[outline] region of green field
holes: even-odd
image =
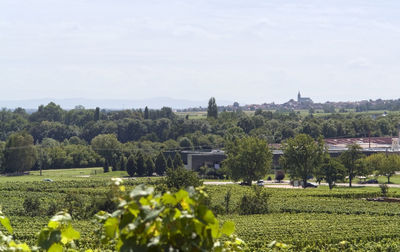
[[[314,189],[289,189],[265,188],[269,195],[269,214],[244,216],[238,215],[237,207],[242,196],[251,193],[252,188],[236,185],[222,185],[206,186],[206,190],[211,197],[211,207],[221,220],[233,220],[236,224],[236,234],[247,242],[250,251],[266,251],[270,242],[276,240],[290,245],[293,251],[305,250],[312,251],[339,251],[352,249],[356,251],[398,251],[400,244],[400,204],[394,203],[371,202],[364,199],[382,195],[380,189],[375,187],[359,187],[355,188],[339,187],[330,191],[327,187],[323,186]],[[0,177],[0,201],[4,214],[10,218],[12,224],[15,228],[15,238],[34,245],[36,238],[36,234],[47,222],[55,210],[70,209],[74,221],[73,226],[82,233],[82,238],[78,244],[79,249],[93,247],[98,249],[98,240],[94,232],[97,224],[93,220],[94,209],[99,200],[104,199],[110,190],[110,177],[127,177],[125,172],[117,172],[103,173],[101,168],[87,168],[85,169],[53,170],[43,171],[42,177],[35,171],[29,175],[17,177]],[[156,185],[158,178],[126,178],[124,182],[128,190],[141,183]],[[29,198],[37,198],[40,204],[37,212],[25,211],[24,202]],[[224,197],[229,190],[232,195],[229,205],[229,214],[224,213]],[[400,188],[390,188],[389,195],[393,197],[400,197]],[[48,178],[54,182],[42,181]]]

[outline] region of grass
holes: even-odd
[[[207,112],[205,111],[201,111],[195,112],[189,111],[191,112],[176,112],[176,113],[179,117],[184,118],[185,118],[187,115],[189,119],[207,119]]]
[[[97,167],[95,168],[79,168],[63,169],[47,170],[43,170],[42,172],[42,176],[49,177],[62,177],[91,176],[97,175],[99,174],[103,174],[103,168],[101,167]],[[40,175],[40,171],[31,171],[29,175],[38,176]]]
[[[19,176],[0,176],[0,183],[15,182],[35,182],[42,181],[47,178],[51,179],[55,181],[76,181],[99,180],[108,180],[114,177],[128,177],[127,171],[112,171],[104,174],[102,167],[96,167],[94,168],[76,168],[66,169],[42,170],[42,176],[40,176],[40,171],[31,171],[29,175]],[[149,179],[153,180],[158,178],[155,177],[141,177],[135,179],[145,180]]]

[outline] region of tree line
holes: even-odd
[[[356,144],[351,144],[347,146],[347,150],[344,151],[336,158],[331,157],[323,143],[322,137],[315,141],[309,135],[301,134],[287,141],[283,146],[283,155],[280,160],[280,162],[285,170],[287,170],[292,178],[302,179],[303,185],[306,185],[307,181],[310,177],[315,177],[317,181],[326,180],[331,190],[336,181],[348,181],[350,187],[357,176],[366,178],[371,175],[376,176],[381,175],[387,177],[390,184],[390,177],[394,175],[396,171],[400,171],[400,156],[396,153],[378,153],[367,156],[362,153],[362,148]]]
[[[143,111],[139,109],[113,111],[97,109],[89,109],[79,106],[71,110],[64,110],[58,105],[51,103],[45,106],[41,105],[36,112],[29,114],[21,107],[14,110],[1,109],[0,114],[0,141],[5,141],[10,134],[24,130],[31,134],[35,143],[39,143],[47,137],[62,142],[76,136],[88,143],[99,134],[115,134],[120,142],[125,143],[133,141],[138,142],[148,141],[162,143],[169,140],[173,140],[179,142],[181,138],[186,137],[191,141],[185,140],[188,148],[200,145],[210,145],[221,138],[211,142],[204,139],[199,139],[200,135],[214,138],[223,137],[227,131],[236,129],[247,135],[260,136],[267,139],[269,143],[279,143],[300,133],[308,134],[316,139],[320,135],[326,138],[339,137],[393,136],[398,134],[398,127],[400,123],[400,115],[392,113],[385,115],[373,116],[361,113],[334,113],[324,116],[315,116],[311,115],[303,116],[293,111],[284,112],[280,111],[268,111],[258,110],[252,115],[239,110],[228,112],[219,112],[214,97],[209,102],[207,120],[191,119],[184,116],[179,116],[173,112],[171,108],[165,107],[159,110],[153,110],[146,107]]]
[[[367,156],[362,153],[362,148],[356,144],[351,144],[347,146],[347,150],[343,151],[338,157],[331,157],[321,136],[316,140],[306,134],[298,134],[298,135],[285,141],[282,146],[283,154],[279,160],[282,169],[286,171],[290,176],[291,180],[300,180],[303,187],[307,187],[307,181],[311,178],[315,178],[317,182],[326,181],[331,190],[337,181],[348,181],[350,187],[357,176],[365,177],[382,175],[387,177],[387,182],[390,183],[390,179],[396,172],[400,170],[400,156],[395,153],[378,153]],[[272,152],[269,148],[265,140],[250,136],[233,140],[226,148],[227,154],[227,159],[223,162],[224,168],[228,176],[236,181],[243,180],[246,184],[251,185],[252,181],[262,179],[271,171],[272,157]]]
[[[249,114],[238,109],[234,111],[218,111],[215,98],[211,98],[208,105],[207,119],[190,119],[186,116],[179,116],[167,107],[157,110],[147,108],[143,110],[137,109],[113,111],[100,109],[89,109],[79,106],[71,110],[64,110],[59,105],[52,103],[40,106],[36,112],[30,114],[20,107],[14,110],[1,109],[0,114],[0,164],[4,170],[5,158],[8,158],[5,149],[21,144],[14,135],[22,134],[26,137],[36,150],[33,169],[42,169],[103,166],[106,159],[109,165],[117,169],[125,164],[131,155],[136,156],[140,150],[145,157],[150,156],[154,163],[158,154],[163,151],[206,150],[225,148],[234,139],[249,136],[265,139],[268,143],[282,143],[300,134],[310,135],[315,141],[320,135],[325,138],[340,137],[391,136],[397,135],[400,115],[392,113],[374,117],[360,113],[339,114],[335,113],[319,117],[311,115],[303,116],[293,111],[286,112],[256,110],[254,114]],[[113,149],[110,153],[103,153],[101,149]]]
[[[140,148],[119,142],[116,136],[112,134],[102,134],[94,137],[90,145],[84,143],[76,137],[67,142],[61,143],[53,139],[49,138],[44,139],[40,144],[35,145],[33,138],[28,132],[24,131],[10,135],[6,142],[1,144],[0,149],[0,172],[11,174],[21,174],[32,169],[35,170],[50,169],[96,167],[103,166],[105,172],[112,171],[127,171],[130,176],[152,176],[154,172],[162,176],[168,168],[174,168],[183,167],[183,162],[179,152],[170,152],[172,155],[165,156],[161,150],[156,156],[152,153],[147,153]]]

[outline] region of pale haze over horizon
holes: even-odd
[[[41,98],[142,99],[161,97],[190,100],[206,100],[213,95],[217,100],[238,101],[243,104],[271,102],[282,103],[296,97],[298,91],[317,102],[334,101],[353,101],[367,99],[400,99],[400,1],[352,0],[316,0],[302,1],[272,0],[268,1],[252,0],[150,0],[144,1],[122,0],[0,0],[0,100],[17,100]]]

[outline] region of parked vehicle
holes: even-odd
[[[375,179],[371,179],[366,181],[361,182],[361,184],[378,184],[379,182]]]
[[[263,180],[259,180],[258,182],[257,180],[257,185],[260,186],[264,186],[264,181]]]
[[[305,187],[308,188],[317,188],[318,186],[319,185],[315,184],[307,182]]]

